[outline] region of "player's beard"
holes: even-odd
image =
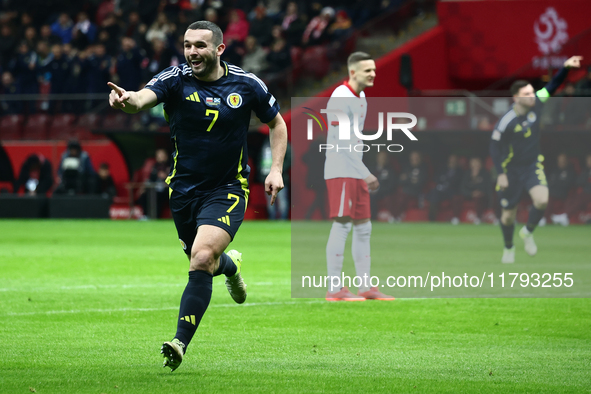
[[[207,56],[202,56],[201,59],[202,63],[196,67],[193,66],[190,59],[186,58],[187,63],[191,66],[192,72],[195,77],[200,78],[207,77],[211,75],[218,65],[218,61],[217,57],[213,51],[212,53]]]

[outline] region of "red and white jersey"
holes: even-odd
[[[337,116],[333,114],[327,114],[328,123],[327,144],[334,148],[326,150],[326,157],[324,173],[324,179],[345,178],[365,179],[371,174],[365,165],[362,160],[363,156],[362,147],[357,148],[358,152],[353,148],[357,145],[362,145],[363,141],[356,136],[353,129],[356,116],[358,120],[358,129],[360,133],[363,131],[364,124],[367,112],[367,102],[363,90],[358,97],[347,81],[334,90],[327,104],[327,109],[338,109],[344,112],[348,116],[351,128],[349,140],[339,140],[339,124],[337,120]]]

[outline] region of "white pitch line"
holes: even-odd
[[[123,289],[146,288],[180,287],[186,286],[186,283],[169,283],[167,284],[120,284],[90,285],[62,286],[15,288],[0,288],[0,292],[31,292],[54,291],[86,290],[94,290],[120,288]],[[248,283],[249,285],[258,286],[272,286],[289,285],[290,281],[280,281],[276,282],[258,282]],[[215,285],[225,286],[224,282],[219,282]]]
[[[128,308],[106,309],[67,310],[46,311],[32,312],[25,312],[17,313],[9,312],[1,316],[6,316],[10,317],[17,316],[47,315],[66,314],[102,313],[140,312],[150,312],[159,311],[178,310],[178,306],[171,307],[157,308]],[[267,306],[292,305],[303,304],[324,304],[328,305],[341,304],[348,304],[345,302],[328,302],[323,299],[313,299],[315,300],[301,301],[265,302],[238,304],[213,304],[208,307],[211,308],[221,308],[244,307]],[[404,299],[398,299],[395,301],[412,301],[427,300],[430,298],[408,298]]]

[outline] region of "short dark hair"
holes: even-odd
[[[515,95],[518,94],[520,89],[527,86],[528,85],[530,85],[530,82],[526,80],[517,80],[511,85],[510,89],[511,95]]]
[[[220,28],[215,23],[208,21],[197,21],[188,26],[187,30],[210,30],[213,34],[213,43],[217,46],[223,43],[223,34]]]
[[[365,60],[372,60],[372,56],[367,53],[357,51],[359,52],[355,52],[350,55],[349,56],[347,62],[347,66],[350,67],[354,64]]]

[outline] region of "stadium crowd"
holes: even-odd
[[[368,168],[377,176],[380,183],[380,189],[371,196],[372,220],[398,222],[406,219],[409,209],[419,209],[428,215],[420,220],[435,221],[448,220],[453,224],[458,224],[462,218],[477,225],[484,221],[495,222],[499,215],[499,206],[493,180],[497,178],[491,159],[475,156],[469,157],[452,154],[440,162],[429,159],[425,160],[419,151],[412,151],[407,163],[401,162],[387,154],[380,152],[372,159],[374,164],[368,163]],[[561,152],[546,164],[547,169],[550,200],[543,223],[549,222],[566,226],[582,212],[586,212],[591,201],[591,152],[580,158]],[[532,202],[524,195],[520,204],[523,209]],[[577,221],[591,223],[591,218],[583,215]],[[318,188],[322,194],[322,188]]]
[[[404,2],[403,0],[379,1],[344,1],[320,0],[311,2],[276,0],[261,1],[249,0],[103,0],[74,1],[57,0],[43,5],[36,1],[2,1],[0,12],[0,70],[2,77],[0,95],[51,93],[108,93],[107,81],[113,81],[128,90],[138,90],[155,74],[166,67],[183,63],[183,35],[185,27],[195,20],[210,20],[222,28],[227,48],[222,58],[249,71],[254,72],[278,89],[292,63],[292,57],[301,55],[301,48],[330,45],[333,54],[335,46],[346,41],[353,31],[373,17]],[[89,109],[93,102],[71,102],[57,103],[50,108],[35,108],[17,101],[3,101],[0,110],[3,114],[30,113],[39,110],[80,113]]]

